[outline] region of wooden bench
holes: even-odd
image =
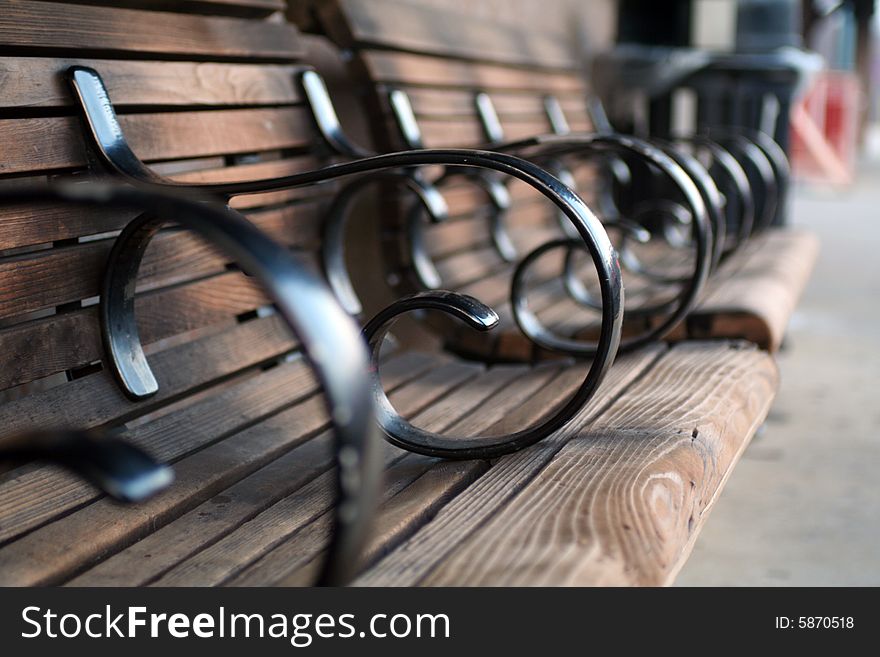
[[[593,128],[579,50],[563,27],[533,26],[517,4],[500,14],[488,16],[472,3],[454,1],[440,3],[415,0],[311,0],[308,12],[300,4],[293,15],[333,40],[349,57],[351,78],[372,118],[373,137],[380,148],[391,150],[418,145],[480,147],[542,134],[585,132]],[[500,330],[481,336],[462,332],[446,339],[454,351],[501,360],[537,357],[541,354],[514,326],[507,300],[512,269],[519,258],[503,258],[492,229],[500,221],[506,227],[520,257],[559,232],[557,217],[528,190],[513,183],[509,188],[511,202],[502,219],[486,220],[499,212],[484,191],[466,181],[454,180],[443,186],[453,220],[424,229],[422,239],[439,275],[438,286],[469,292],[497,307],[502,319]],[[778,348],[793,307],[807,281],[818,246],[811,236],[774,230],[770,235],[733,254],[712,279],[696,311],[669,332],[668,338],[745,337],[768,349]],[[558,263],[547,261],[529,302],[543,322],[565,337],[590,337],[590,317],[581,305],[572,302],[557,279]],[[408,250],[400,251],[410,225],[404,213],[398,211],[399,224],[390,228],[389,257],[399,264],[394,275],[403,290],[422,288],[428,282]],[[597,168],[588,164],[566,170],[572,184],[597,209]],[[629,310],[656,299],[654,289],[632,273],[626,279]],[[663,321],[663,317],[630,315],[628,334],[640,334]],[[778,251],[783,260],[799,262],[794,269],[781,265],[751,269],[750,261],[772,262]],[[480,109],[488,98],[493,109],[487,114]],[[753,271],[740,281],[736,272]],[[666,302],[670,297],[669,290],[659,293]],[[413,123],[406,122],[411,108]]]
[[[176,481],[166,491],[134,507],[119,505],[85,482],[53,466],[32,463],[0,473],[0,584],[11,585],[65,584],[166,585],[304,584],[315,581],[333,529],[336,474],[331,467],[332,423],[314,375],[266,293],[227,254],[180,227],[166,226],[152,239],[140,267],[137,288],[138,329],[159,388],[154,395],[135,401],[123,394],[101,337],[98,297],[107,281],[103,273],[118,232],[139,214],[111,208],[88,209],[58,201],[3,207],[0,225],[0,341],[4,345],[0,441],[24,431],[58,425],[119,430],[122,437],[174,466]],[[652,347],[619,360],[590,404],[569,425],[536,445],[502,458],[449,461],[385,446],[386,478],[374,531],[361,564],[348,564],[366,583],[509,582],[516,573],[530,583],[664,583],[674,575],[735,460],[765,416],[777,385],[776,367],[767,355],[743,343],[725,341]],[[107,176],[81,120],[68,77],[75,64],[100,71],[126,139],[152,170],[186,183],[248,180],[312,170],[322,159],[322,143],[294,80],[302,63],[297,31],[276,19],[274,1],[193,2],[188,14],[149,10],[151,2],[131,2],[125,10],[100,4],[0,1],[0,69],[10,84],[2,97],[0,187],[16,187],[32,179]],[[422,428],[451,435],[503,435],[533,423],[580,386],[587,366],[558,361],[538,365],[487,365],[433,352],[397,350],[381,361],[383,383],[398,411]],[[339,189],[327,184],[236,197],[230,203],[278,243],[305,259],[322,247],[322,218]],[[472,556],[481,547],[496,546],[520,567],[512,570]],[[526,524],[515,536],[501,530],[509,514]],[[534,548],[510,550],[505,541],[527,539]],[[469,569],[493,566],[478,576]]]

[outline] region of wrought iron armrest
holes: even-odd
[[[169,467],[159,463],[139,448],[111,435],[101,435],[97,432],[57,429],[51,431],[33,432],[0,441],[0,460],[18,462],[38,460],[52,462],[68,469],[94,484],[106,494],[121,502],[137,502],[145,500],[166,487],[173,479],[173,473]],[[73,202],[80,203],[84,200],[80,187],[50,190],[44,187],[23,186],[19,188],[0,191],[0,205],[32,203],[55,199],[63,201],[71,201],[68,195],[75,197]],[[97,204],[103,202],[102,193],[98,193],[92,201]]]
[[[362,307],[349,275],[344,256],[345,226],[352,203],[367,186],[379,182],[391,182],[402,186],[413,194],[417,201],[408,218],[407,229],[413,268],[420,284],[427,289],[440,287],[441,278],[424,244],[422,228],[422,209],[430,222],[439,223],[445,220],[447,213],[445,201],[434,186],[424,184],[421,179],[402,171],[380,170],[360,176],[344,187],[335,197],[324,218],[322,230],[321,250],[323,268],[331,288],[346,311],[353,315],[360,315]]]
[[[671,153],[637,138],[614,134],[579,134],[575,135],[546,135],[495,146],[500,150],[519,153],[529,158],[536,156],[540,158],[570,155],[580,156],[586,153],[606,153],[610,155],[636,157],[648,162],[661,171],[678,190],[685,202],[692,218],[693,244],[695,252],[695,265],[681,292],[671,303],[643,310],[647,312],[668,312],[664,319],[644,334],[623,340],[620,345],[621,351],[634,350],[661,338],[681,322],[694,307],[711,269],[715,250],[713,225],[723,220],[717,188],[702,168],[695,164],[690,157],[678,152]],[[568,253],[577,246],[570,240],[556,240],[540,247],[527,256],[517,268],[512,289],[512,308],[515,320],[522,331],[537,344],[545,348],[581,357],[592,356],[594,345],[557,336],[544,326],[528,307],[525,281],[529,267],[541,256],[551,250],[564,248]],[[568,284],[567,288],[570,294],[574,287]],[[670,311],[668,305],[675,305]]]
[[[755,182],[761,191],[755,194],[758,198],[756,204],[760,211],[754,221],[752,233],[760,232],[772,224],[777,214],[784,209],[790,177],[790,169],[787,157],[781,147],[768,135],[760,131],[739,127],[715,128],[705,130],[705,136],[729,150],[750,174],[749,178],[754,190]]]
[[[135,314],[135,284],[140,262],[151,239],[167,218],[171,219],[210,241],[261,283],[287,325],[299,339],[304,352],[322,386],[335,436],[335,456],[338,465],[336,483],[338,494],[333,535],[319,580],[323,584],[342,584],[353,574],[368,519],[373,509],[381,467],[378,455],[373,402],[366,374],[368,357],[356,325],[337,303],[324,281],[295,259],[291,253],[240,216],[209,204],[170,194],[124,186],[90,183],[58,185],[29,191],[3,192],[2,200],[12,202],[60,201],[77,205],[135,208],[145,213],[130,222],[117,239],[110,253],[101,295],[100,318],[109,368],[113,371],[128,396],[136,400],[154,394],[158,386],[142,349]]]
[[[510,434],[487,436],[460,436],[442,435],[417,427],[401,416],[394,408],[385,393],[378,375],[374,377],[373,390],[378,409],[379,423],[391,443],[404,449],[429,456],[456,459],[485,459],[494,458],[520,450],[540,441],[568,423],[592,397],[610,365],[615,345],[600,338],[600,348],[583,382],[570,398],[553,409],[533,426]],[[412,311],[429,309],[442,311],[462,321],[475,330],[488,332],[498,324],[497,313],[472,297],[442,290],[421,293],[398,300],[376,315],[363,329],[371,348],[374,372],[378,372],[380,351],[384,338],[400,315]],[[603,323],[603,337],[620,335]],[[605,279],[603,294],[615,286],[613,280]],[[603,319],[616,321],[605,311]],[[605,272],[614,275],[613,266]]]
[[[577,397],[580,403],[592,395],[613,360],[619,343],[622,323],[622,289],[617,256],[600,222],[577,195],[538,165],[505,153],[458,149],[427,149],[386,154],[268,180],[192,185],[163,180],[158,185],[190,189],[220,197],[267,192],[312,184],[359,174],[378,175],[381,171],[395,175],[402,170],[435,165],[480,169],[518,178],[534,188],[554,204],[569,220],[591,256],[599,274],[602,299],[602,327],[598,341],[587,353],[595,360],[581,391]],[[157,183],[140,175],[143,167],[126,143],[99,76],[93,70],[75,66],[71,71],[71,78],[80,100],[95,148],[105,162],[128,179],[153,188]],[[228,217],[240,223],[247,221],[227,209]],[[330,230],[338,236],[342,229],[331,220]],[[571,416],[573,407],[566,407],[566,412],[556,417]],[[695,212],[701,215],[702,206],[694,205]],[[701,203],[698,193],[694,192],[695,204]],[[339,207],[344,209],[348,201],[342,200]],[[337,255],[331,254],[329,260],[336,261]],[[112,161],[119,154],[118,163]]]
[[[708,229],[714,231],[719,219],[715,216],[720,202],[718,189],[703,167],[693,158],[670,145],[652,143],[626,135],[597,133],[593,134],[580,133],[565,135],[542,135],[531,138],[495,144],[492,149],[501,152],[516,154],[524,158],[541,162],[569,156],[590,158],[599,154],[619,158],[639,160],[656,168],[674,185],[685,200],[689,210],[699,222],[700,215],[711,222]]]
[[[755,220],[755,201],[750,182],[744,169],[731,152],[712,139],[699,135],[685,137],[675,137],[675,143],[708,149],[718,174],[724,178],[735,195],[739,206],[736,221],[737,230],[735,235],[728,236],[727,217],[727,207],[725,207],[725,220],[720,223],[721,230],[716,235],[715,265],[717,265],[722,257],[733,251],[748,238],[753,229]]]
[[[299,82],[309,105],[319,131],[325,142],[334,153],[353,159],[367,158],[378,154],[355,143],[345,132],[341,125],[323,79],[316,71],[310,70],[300,73]],[[454,175],[464,175],[487,193],[494,209],[490,217],[490,233],[493,245],[501,258],[511,263],[516,257],[516,250],[510,237],[503,225],[503,214],[510,206],[510,198],[506,188],[497,178],[478,171],[451,171],[430,185],[416,172],[407,172],[424,191],[430,190],[442,200],[441,196],[433,188]],[[417,207],[407,222],[413,248],[412,257],[415,271],[420,282],[427,287],[436,287],[440,284],[439,277],[424,248],[421,233],[422,224]],[[421,206],[427,211],[429,220],[436,223],[445,218],[447,213],[436,200],[432,206],[422,202]],[[407,139],[407,144],[413,151],[425,148],[417,134],[410,134]]]
[[[378,153],[361,146],[349,137],[342,127],[323,78],[315,70],[305,70],[298,75],[298,81],[309,106],[316,125],[326,144],[335,154],[352,159],[360,159],[370,157]]]
[[[570,248],[566,254],[563,269],[563,282],[568,295],[580,305],[596,310],[601,310],[601,304],[587,288],[578,277],[576,254],[581,250],[579,246]],[[604,229],[620,232],[621,246],[620,251],[624,251],[628,240],[633,240],[644,245],[649,242],[651,236],[649,232],[637,223],[623,218],[603,222]]]
[[[397,317],[402,313],[429,308],[445,312],[464,321],[473,328],[484,331],[493,328],[498,323],[495,313],[475,299],[446,291],[425,292],[394,303],[368,323],[365,332],[372,347],[375,372],[374,393],[379,409],[379,421],[390,442],[405,449],[428,455],[449,458],[489,458],[512,452],[537,442],[566,424],[594,394],[609,369],[620,343],[622,320],[623,293],[617,256],[602,225],[577,195],[538,165],[506,154],[460,150],[424,150],[382,156],[337,166],[337,171],[347,171],[358,167],[413,166],[429,164],[451,167],[478,167],[515,177],[527,183],[555,204],[571,224],[578,237],[569,241],[590,254],[599,279],[602,319],[598,341],[587,350],[579,342],[577,354],[593,357],[592,363],[581,385],[568,401],[559,405],[532,427],[508,435],[484,437],[464,437],[444,436],[415,427],[394,410],[384,393],[378,375],[378,351],[383,338]],[[341,217],[349,200],[343,199],[330,215],[336,236],[342,233]]]

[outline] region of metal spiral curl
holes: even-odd
[[[688,137],[677,137],[674,143],[687,145],[697,148],[705,148],[709,153],[712,160],[708,169],[719,190],[730,190],[725,197],[727,201],[725,205],[725,221],[721,224],[723,231],[716,235],[716,248],[714,256],[714,264],[716,268],[722,258],[736,250],[751,235],[755,221],[755,201],[750,182],[744,168],[730,151],[711,139],[700,134]],[[730,226],[735,227],[735,232],[731,235]],[[735,203],[731,203],[731,195],[735,197]],[[731,208],[737,211],[734,215]]]
[[[407,228],[411,246],[412,266],[421,285],[432,288],[440,286],[441,278],[425,248],[421,228],[423,215],[432,223],[441,223],[448,218],[448,210],[445,201],[435,187],[407,173],[399,171],[381,170],[361,176],[348,184],[336,195],[324,218],[322,230],[321,248],[324,271],[331,288],[347,312],[358,316],[362,311],[362,306],[353,286],[345,263],[344,248],[345,224],[351,204],[367,186],[381,182],[393,182],[402,185],[415,196],[418,202],[410,215]]]
[[[295,259],[292,254],[239,215],[174,194],[99,183],[61,185],[2,193],[2,202],[30,203],[52,201],[92,207],[136,208],[144,213],[128,224],[117,239],[109,257],[101,295],[100,318],[109,367],[129,397],[136,401],[154,394],[159,388],[142,349],[135,314],[135,284],[140,262],[147,245],[166,218],[194,231],[228,254],[261,283],[275,303],[280,315],[298,338],[323,390],[334,431],[338,500],[334,516],[334,529],[319,578],[321,584],[342,584],[352,577],[375,501],[381,466],[377,448],[372,395],[363,373],[369,361],[355,322],[341,309],[324,282]],[[51,449],[53,455],[99,483],[108,493],[136,500],[152,490],[143,479],[151,473],[151,463],[131,448],[115,442],[94,441],[75,432],[42,441],[19,440],[11,454],[36,457]],[[153,469],[153,482],[162,473]]]
[[[506,187],[497,176],[489,175],[489,172],[471,169],[447,168],[439,178],[434,181],[434,185],[441,189],[445,182],[456,177],[462,177],[478,187],[486,194],[491,206],[491,211],[488,216],[490,240],[493,248],[502,261],[510,263],[516,261],[518,254],[517,249],[505,225],[505,218],[511,204],[510,195]],[[414,217],[410,217],[410,224],[414,224]]]
[[[681,292],[672,300],[674,307],[670,310],[667,304],[657,305],[650,312],[668,311],[665,318],[643,334],[620,341],[620,351],[629,351],[637,349],[662,338],[683,320],[695,305],[711,268],[714,249],[712,223],[720,221],[716,213],[717,190],[705,172],[696,177],[700,184],[695,183],[690,171],[699,172],[700,166],[693,166],[693,158],[679,152],[673,154],[637,138],[614,134],[543,136],[500,145],[499,150],[526,154],[529,159],[556,158],[564,156],[592,156],[598,153],[638,158],[656,168],[672,183],[682,196],[692,217],[693,245],[695,252],[695,265]],[[543,254],[556,249],[564,249],[568,252],[581,247],[567,238],[545,244],[532,251],[516,268],[511,288],[511,301],[514,318],[518,326],[529,339],[542,348],[581,358],[594,356],[596,344],[559,336],[543,325],[529,307],[525,282],[529,268]],[[714,207],[712,215],[705,199],[710,199]],[[575,286],[567,285],[569,293]],[[595,308],[595,302],[586,304]]]
[[[778,145],[770,138],[762,133],[747,131],[736,128],[713,128],[704,132],[705,137],[717,143],[731,153],[744,170],[747,176],[755,204],[755,217],[750,235],[755,235],[769,227],[774,221],[784,202],[784,194],[787,183],[787,159]]]
[[[226,199],[236,195],[262,193],[323,182],[359,174],[391,173],[428,165],[485,170],[520,179],[555,204],[571,223],[592,259],[598,275],[602,306],[601,328],[597,342],[591,353],[593,361],[580,386],[568,401],[560,404],[534,426],[505,436],[482,439],[444,437],[415,429],[411,432],[405,423],[383,420],[381,425],[391,441],[414,451],[452,458],[473,458],[508,453],[535,443],[565,425],[592,397],[610,368],[618,349],[621,337],[623,292],[617,255],[601,223],[574,192],[539,166],[510,154],[462,149],[429,149],[381,155],[272,179],[229,183],[201,184],[179,183],[156,175],[135,155],[126,140],[100,76],[93,69],[73,66],[69,72],[70,80],[79,100],[92,145],[101,161],[113,172],[147,188],[188,189]],[[450,293],[442,296],[442,303],[435,298],[418,297],[391,305],[381,316],[387,318],[385,325],[402,312],[419,308],[422,303],[463,318],[462,307],[475,308],[466,297]],[[113,263],[136,263],[156,225],[149,218],[138,224],[130,224],[116,248],[128,252],[126,259],[110,257]],[[129,264],[127,275],[114,275],[107,278],[116,281],[107,291],[112,295],[115,290],[121,304],[128,303],[123,280],[133,281],[137,266]],[[228,209],[220,215],[237,225],[250,224],[238,214]],[[129,333],[127,357],[141,347],[136,333]],[[250,273],[261,271],[257,263],[248,261],[243,268]],[[127,330],[137,329],[132,316],[127,322]],[[485,318],[490,311],[484,305],[480,310]],[[348,205],[340,201],[340,211]]]

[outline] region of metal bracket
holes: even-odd
[[[91,68],[82,66],[71,66],[66,73],[82,110],[86,125],[90,132],[91,140],[101,158],[102,162],[118,175],[135,182],[163,184],[167,181],[150,170],[135,154],[127,142],[106,88],[98,72]]]
[[[306,70],[299,74],[298,81],[307,101],[318,129],[327,145],[337,154],[355,159],[368,157],[374,154],[371,150],[362,148],[351,140],[344,131],[342,127],[323,78],[315,70]]]
[[[20,461],[24,462],[34,460],[49,461],[70,470],[93,484],[106,494],[120,502],[135,503],[148,499],[167,487],[174,479],[173,471],[169,466],[159,463],[139,448],[119,438],[111,436],[100,437],[84,431],[63,430],[53,432],[25,435],[4,442],[0,450],[0,460]]]
[[[500,143],[504,141],[504,132],[500,120],[493,102],[488,94],[484,92],[477,92],[474,97],[475,107],[482,126],[485,138],[489,144]]]
[[[297,335],[323,389],[334,431],[336,449],[338,502],[334,518],[334,531],[318,582],[325,584],[343,584],[353,574],[369,517],[374,506],[381,469],[373,413],[372,394],[365,373],[370,362],[356,325],[334,300],[324,281],[294,259],[293,255],[240,216],[203,201],[131,187],[93,183],[69,184],[35,188],[22,187],[0,193],[0,201],[7,203],[32,203],[59,202],[88,207],[136,208],[142,212],[119,235],[109,256],[101,296],[100,322],[108,359],[106,364],[134,400],[152,393],[155,380],[144,357],[134,316],[135,279],[143,252],[165,216],[196,232],[227,253],[263,285],[282,317]],[[81,441],[72,444],[79,468],[105,467],[104,471],[91,473],[117,494],[133,497],[153,491],[162,481],[161,476],[151,472],[149,463],[136,459],[129,450],[113,448],[129,461],[116,459],[96,465],[103,453],[89,450],[91,446]],[[122,463],[132,463],[130,472],[119,475],[113,468]]]
[[[563,135],[571,133],[570,127],[557,97],[552,95],[546,95],[543,100],[543,105],[545,113],[550,123],[553,134],[559,135]]]
[[[392,89],[388,94],[388,99],[402,137],[408,148],[415,149],[423,149],[424,145],[423,138],[408,95],[404,91],[397,89]]]

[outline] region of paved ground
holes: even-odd
[[[678,585],[880,585],[880,341],[880,170],[865,174],[853,190],[844,196],[799,189],[793,213],[794,223],[812,228],[821,236],[822,250],[816,271],[790,327],[785,353],[779,357],[783,383],[767,425],[748,449],[709,518],[691,558],[678,579]]]

